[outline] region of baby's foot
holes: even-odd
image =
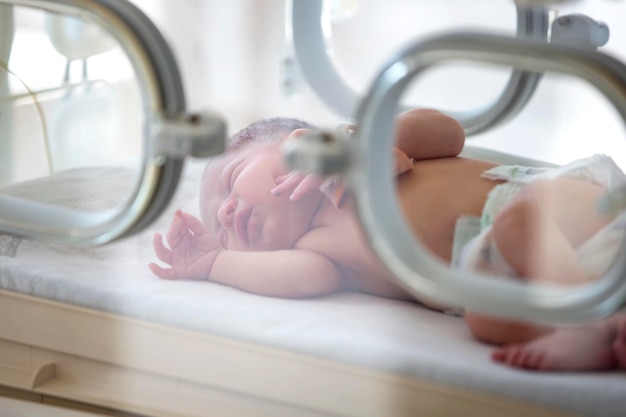
[[[613,343],[613,351],[617,362],[617,366],[622,369],[626,369],[626,320],[625,320],[617,326],[617,334],[615,339]]]
[[[612,369],[616,367],[616,358],[613,351],[620,351],[626,364],[626,326],[622,326],[621,339],[622,343],[613,342],[615,333],[602,323],[578,328],[559,329],[549,334],[527,343],[506,346],[493,352],[492,359],[513,367],[531,370],[550,371],[587,371]]]

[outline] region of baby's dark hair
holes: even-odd
[[[260,120],[249,125],[232,136],[228,145],[227,152],[232,154],[237,152],[242,148],[251,144],[275,143],[285,138],[293,131],[301,128],[308,129],[315,129],[315,126],[301,120],[293,118],[277,117]],[[200,186],[200,218],[205,225],[208,224],[207,215],[204,209],[207,205],[206,200],[211,197],[206,193],[204,186]],[[215,159],[212,159],[207,162],[202,178],[203,184],[207,177],[207,173],[209,168]]]
[[[295,130],[300,128],[309,129],[315,129],[315,126],[296,118],[276,117],[259,120],[249,125],[232,136],[229,142],[228,151],[236,151],[245,146],[252,143],[256,143],[271,142],[282,139]]]
[[[247,126],[232,136],[228,142],[227,153],[237,152],[248,145],[277,142],[283,139],[296,129],[304,128],[305,129],[315,129],[315,126],[296,118],[276,117],[273,118],[261,119]],[[207,170],[212,163],[211,159],[206,166],[202,178],[206,178]]]

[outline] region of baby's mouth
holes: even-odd
[[[242,245],[246,246],[246,247],[250,245],[249,234],[249,221],[253,210],[249,209],[237,213],[235,217],[235,222],[234,227],[237,238]]]

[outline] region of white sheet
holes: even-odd
[[[163,281],[152,275],[146,265],[154,259],[150,241],[155,230],[164,232],[174,210],[179,207],[197,213],[196,191],[203,164],[195,163],[187,167],[175,201],[165,215],[149,230],[137,236],[99,248],[71,248],[0,235],[0,287],[9,290],[184,328],[255,342],[318,356],[391,371],[453,386],[467,388],[592,416],[609,417],[623,416],[626,409],[626,373],[568,374],[532,373],[510,369],[491,363],[488,356],[491,348],[473,341],[461,319],[429,311],[411,303],[394,301],[356,293],[343,293],[311,300],[284,300],[257,296],[207,282]],[[112,190],[123,175],[98,176],[109,180]],[[30,193],[42,186],[36,184],[21,187],[22,192]],[[62,188],[70,193],[70,186]]]

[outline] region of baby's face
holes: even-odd
[[[293,248],[297,240],[310,230],[312,220],[320,204],[320,196],[314,193],[294,202],[289,200],[288,194],[277,196],[271,194],[270,190],[276,186],[276,178],[288,173],[289,169],[283,164],[279,144],[274,144],[251,145],[239,151],[222,156],[209,163],[205,173],[200,194],[201,216],[203,223],[222,244],[225,249],[249,251],[267,251]]]

